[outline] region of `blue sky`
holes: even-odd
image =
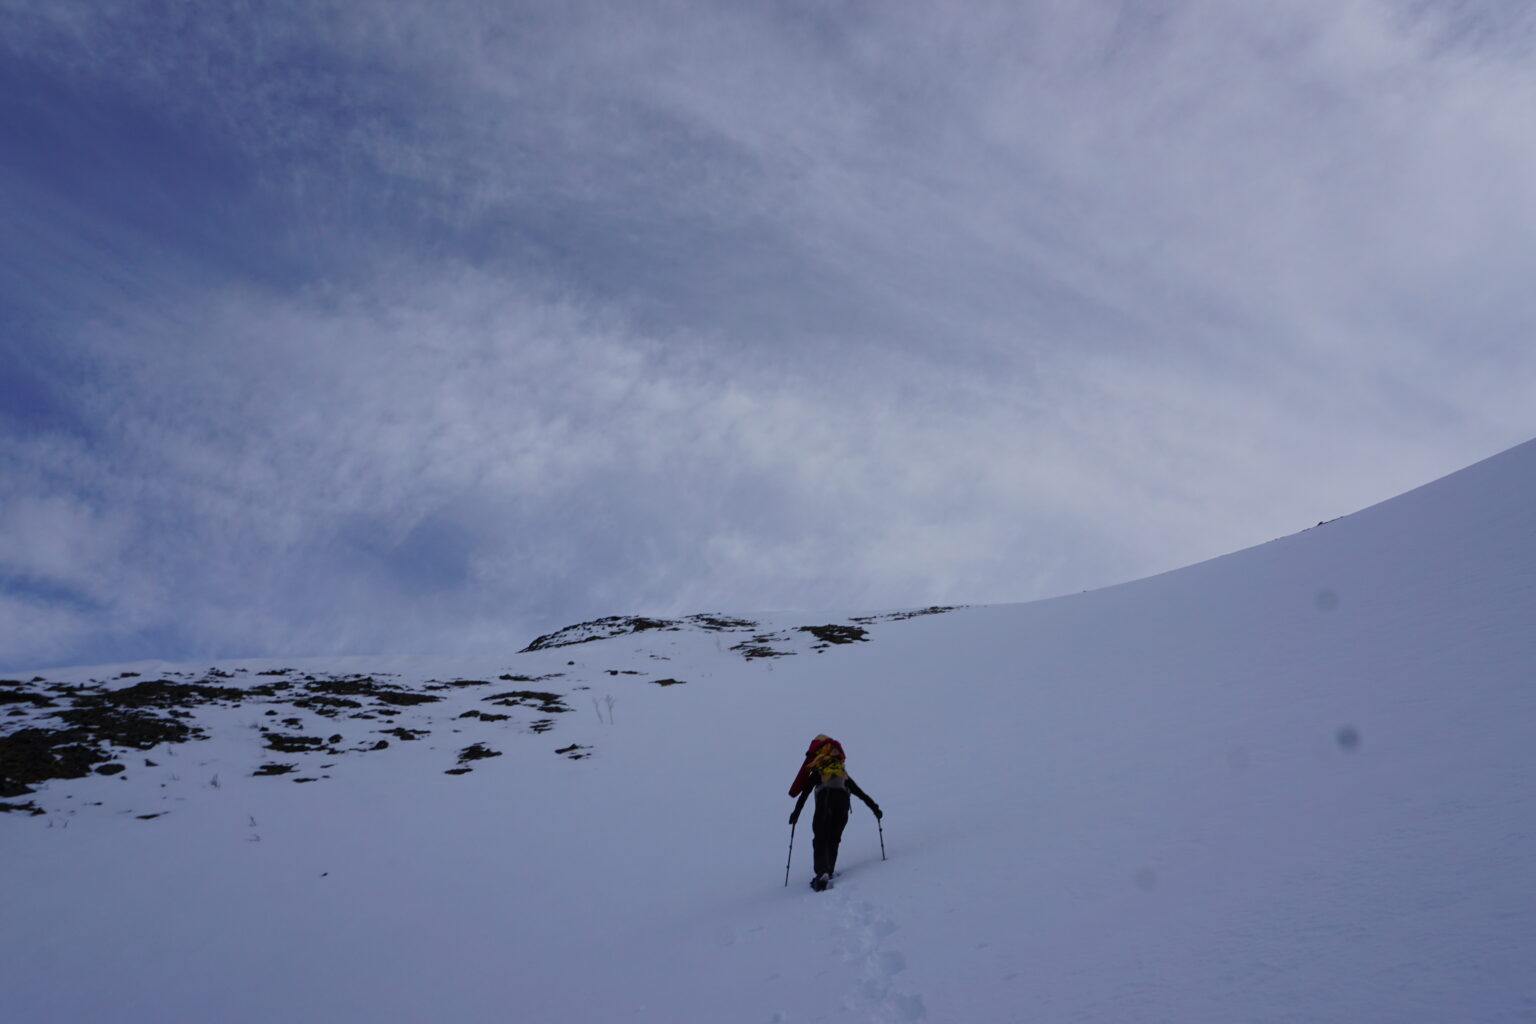
[[[0,629],[0,667],[265,654],[496,652],[565,623],[599,615],[1027,600],[1117,582],[1258,543],[1391,496],[1533,436],[1536,250],[1536,16],[1518,4],[1324,3],[666,3],[0,3]]]

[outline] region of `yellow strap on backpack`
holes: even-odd
[[[819,773],[823,782],[838,776],[846,778],[846,772],[844,763],[837,755],[834,747],[829,744],[823,748],[813,763],[812,768]]]

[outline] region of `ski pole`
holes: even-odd
[[[792,860],[793,843],[795,831],[795,823],[791,823],[791,835],[789,845],[789,854],[786,862],[785,887],[787,887],[789,878],[790,864]]]
[[[886,861],[886,855],[883,837],[883,826],[882,819],[877,816],[877,827],[879,830],[881,850],[882,852],[882,861]],[[787,883],[787,876],[786,878],[786,885]]]

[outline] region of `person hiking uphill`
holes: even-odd
[[[799,796],[789,821],[792,827],[796,824],[808,796],[814,791],[816,799],[813,821],[813,843],[814,877],[810,886],[818,892],[830,887],[835,868],[840,840],[848,819],[851,804],[850,794],[863,800],[878,820],[884,818],[880,806],[858,786],[845,770],[845,754],[840,743],[825,734],[816,736],[807,749],[805,759],[789,791],[790,796]]]

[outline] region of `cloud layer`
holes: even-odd
[[[505,649],[564,622],[601,614],[1022,600],[1101,585],[1222,553],[1379,500],[1529,437],[1536,368],[1528,281],[1536,271],[1536,80],[1533,20],[1501,5],[1443,8],[1368,2],[1269,5],[1076,3],[921,5],[392,4],[385,15],[307,3],[210,12],[196,5],[3,4],[6,217],[0,506],[0,666],[158,656]]]

